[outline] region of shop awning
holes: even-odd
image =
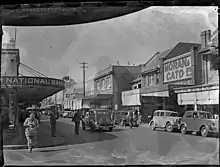
[[[211,90],[209,91],[192,92],[186,93],[182,93],[178,94],[178,104],[181,105],[188,105],[192,104],[190,105],[198,104],[202,105],[209,104],[219,104],[219,90]]]
[[[219,104],[219,90],[209,90],[211,91],[207,91],[197,92],[197,104],[202,104],[200,105],[207,104]]]
[[[122,92],[122,105],[125,106],[136,106],[141,105],[140,98],[140,89],[133,89],[135,90],[126,91]]]
[[[142,96],[149,96],[162,97],[169,97],[169,92],[167,91],[162,91],[158,92],[146,93],[142,94]]]
[[[178,94],[178,104],[181,105],[192,105],[196,104],[196,93],[195,92],[191,92],[189,93],[184,93]]]
[[[113,95],[111,94],[99,94],[95,95],[82,98],[84,99],[82,100],[96,100],[109,99],[113,97]]]

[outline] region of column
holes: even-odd
[[[197,104],[194,104],[194,110],[197,111]]]

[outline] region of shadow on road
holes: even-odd
[[[52,150],[42,150],[38,152],[56,152],[65,151],[69,149],[54,149]]]
[[[80,128],[80,133],[79,135],[75,135],[74,128],[75,128],[74,125],[67,123],[61,122],[57,122],[57,135],[61,136],[65,140],[64,145],[70,145],[81,144],[85,143],[98,142],[108,140],[112,140],[118,137],[115,135],[103,132],[99,133],[93,132],[84,131],[81,129]]]

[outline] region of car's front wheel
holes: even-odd
[[[153,131],[156,129],[154,122],[152,121],[150,125]]]
[[[109,130],[111,133],[113,131],[113,127],[110,127]]]
[[[209,132],[208,133],[208,128],[206,126],[202,126],[200,129],[200,135],[204,137],[207,137]]]
[[[187,127],[183,124],[182,126],[181,124],[180,130],[182,134],[186,134],[187,130]]]
[[[167,130],[165,131],[172,132],[173,130],[173,126],[169,121],[166,125],[165,129]]]

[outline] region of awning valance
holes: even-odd
[[[122,92],[122,105],[125,106],[136,106],[141,105],[140,98],[140,89],[133,89],[135,90],[126,91]]]
[[[219,90],[211,90],[209,91],[192,92],[188,93],[182,93],[178,94],[178,104],[181,105],[189,105],[198,104],[202,105],[207,104],[219,104]]]
[[[149,96],[162,97],[169,97],[169,92],[167,91],[162,91],[158,92],[146,93],[142,94],[142,96]]]
[[[190,92],[192,93],[186,93],[178,94],[178,104],[181,105],[192,105],[196,104],[196,96],[195,92]]]

